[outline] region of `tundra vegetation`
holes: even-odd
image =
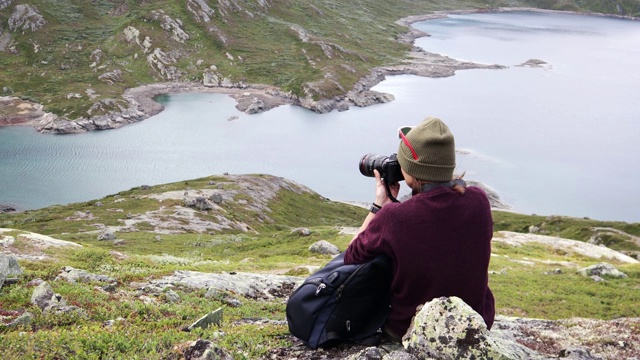
[[[232,307],[224,296],[205,297],[207,290],[175,287],[178,298],[140,293],[140,285],[184,269],[210,273],[243,272],[305,276],[331,258],[308,251],[310,244],[324,239],[344,250],[352,236],[346,229],[358,227],[368,211],[359,207],[331,201],[307,189],[273,177],[258,175],[251,177],[211,177],[155,186],[142,186],[97,200],[0,215],[0,237],[1,251],[18,255],[23,274],[0,287],[0,352],[6,358],[182,358],[185,344],[199,338],[210,339],[237,359],[266,357],[275,348],[291,346],[293,341],[284,323],[285,298],[263,299],[242,298]],[[117,111],[124,106],[123,89],[159,82],[202,82],[205,77],[214,85],[268,84],[294,96],[321,99],[343,95],[374,67],[402,62],[412,45],[398,40],[409,30],[395,21],[405,16],[456,10],[487,10],[499,7],[525,7],[639,16],[640,4],[636,1],[556,0],[502,1],[294,1],[167,1],[96,0],[90,1],[0,0],[0,96],[13,96],[43,105],[46,111],[71,120]],[[514,247],[496,241],[490,268],[490,285],[496,296],[498,314],[549,319],[576,317],[607,319],[640,316],[640,266],[610,261],[628,277],[599,283],[577,274],[574,270],[600,261],[539,243]],[[494,211],[495,230],[545,234],[599,244],[636,256],[639,250],[640,224],[521,214]],[[30,302],[38,279],[45,281],[70,304],[84,311],[59,314],[45,312]],[[106,291],[102,283],[56,281],[63,268],[69,266],[115,279],[115,286]],[[185,333],[182,329],[219,306],[225,310],[221,325]],[[44,247],[25,236],[28,231],[83,245],[79,247]],[[27,311],[34,315],[30,321],[10,327],[3,326]],[[116,239],[99,240],[102,231],[112,230]],[[308,237],[293,229],[302,227],[309,229]]]
[[[120,112],[127,106],[122,94],[125,89],[158,82],[206,82],[213,86],[236,87],[245,84],[262,84],[275,86],[292,98],[320,100],[342,96],[375,67],[398,64],[407,56],[412,44],[398,40],[410,29],[395,22],[406,16],[456,10],[488,10],[500,7],[524,7],[633,16],[640,14],[640,4],[636,1],[557,0],[421,1],[402,0],[396,1],[361,0],[348,2],[251,0],[247,1],[162,0],[158,1],[107,0],[82,1],[63,0],[52,3],[47,0],[14,1],[2,0],[0,6],[0,96],[12,96],[44,105],[44,110],[65,119],[73,120]]]
[[[24,272],[17,281],[0,288],[0,319],[5,325],[27,310],[33,315],[31,322],[10,327],[0,326],[2,337],[0,352],[7,358],[182,358],[186,344],[199,338],[210,340],[237,359],[269,357],[272,349],[292,346],[294,339],[289,335],[284,314],[286,297],[251,299],[232,294],[205,296],[206,290],[177,286],[170,290],[179,296],[177,301],[161,294],[144,294],[140,285],[181,270],[215,273],[245,272],[306,277],[312,270],[325,264],[332,257],[309,252],[310,244],[324,239],[344,250],[368,210],[360,207],[331,201],[310,190],[283,179],[264,175],[216,176],[154,186],[143,186],[95,200],[16,213],[0,214],[2,251],[17,254]],[[597,259],[534,242],[516,247],[494,240],[490,270],[490,285],[496,296],[498,314],[530,318],[557,319],[577,317],[608,319],[640,316],[640,265],[607,260],[626,274],[626,278],[598,282],[576,273],[576,269],[599,263]],[[639,248],[640,224],[551,216],[525,215],[495,210],[495,239],[505,236],[502,230],[562,236],[584,241],[602,241],[612,248],[636,255]],[[44,312],[30,302],[36,279],[44,280],[70,304],[85,311],[60,314]],[[116,280],[110,291],[104,291],[104,283],[55,280],[66,265]],[[220,325],[185,333],[182,329],[218,307],[223,307],[224,317]],[[21,235],[32,232],[83,245],[79,247],[43,247]],[[116,236],[110,240],[98,240],[107,228]],[[228,296],[236,298],[240,305],[230,305]],[[615,237],[603,236],[604,228]],[[197,198],[208,207],[190,201]]]

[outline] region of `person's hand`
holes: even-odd
[[[374,170],[374,173],[376,181],[376,198],[375,203],[381,206],[383,206],[388,203],[393,201],[389,197],[387,193],[385,185],[382,179],[378,170]],[[398,195],[400,187],[400,183],[389,184],[389,189],[391,194],[394,198]]]

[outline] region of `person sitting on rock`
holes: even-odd
[[[390,257],[393,269],[391,310],[382,332],[398,342],[409,327],[418,306],[438,297],[458,296],[482,316],[488,328],[492,326],[495,314],[493,294],[488,286],[488,267],[490,259],[493,224],[489,201],[484,191],[477,187],[467,187],[462,179],[453,179],[455,164],[455,149],[454,138],[448,126],[439,119],[430,116],[406,134],[400,133],[401,139],[397,156],[405,182],[412,190],[413,197],[403,202],[392,202],[399,190],[400,183],[389,184],[389,194],[378,171],[374,170],[376,185],[375,202],[360,229],[347,248],[344,259],[346,264],[364,263],[379,254],[385,254]]]

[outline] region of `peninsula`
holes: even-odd
[[[462,11],[446,3],[400,1],[384,5],[377,1],[341,4],[339,9],[333,3],[321,1],[290,6],[271,1],[229,2],[211,5],[204,1],[189,0],[185,5],[174,5],[172,1],[145,3],[133,6],[124,1],[104,1],[81,5],[67,4],[54,11],[47,9],[43,1],[33,0],[29,6],[4,0],[0,4],[0,51],[7,56],[0,57],[0,66],[11,70],[0,73],[0,125],[30,125],[44,133],[64,134],[117,128],[150,117],[164,108],[152,99],[155,95],[185,92],[215,92],[228,94],[237,100],[239,110],[249,113],[262,112],[283,104],[293,104],[321,113],[392,101],[393,95],[370,90],[388,75],[409,74],[434,77],[452,76],[459,69],[485,68],[500,69],[502,65],[465,62],[428,52],[413,46],[415,38],[428,35],[410,27],[411,23],[458,12],[499,11],[530,9],[538,2],[468,1]],[[640,14],[640,6],[605,7],[597,2],[553,2],[547,4],[546,9],[579,12],[595,12],[627,17]]]

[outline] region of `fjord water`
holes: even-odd
[[[415,41],[426,50],[460,59],[509,66],[502,70],[463,70],[452,77],[435,79],[412,76],[392,76],[373,89],[394,94],[396,100],[391,103],[320,115],[298,107],[283,106],[261,114],[247,115],[236,110],[232,98],[217,94],[185,94],[162,97],[166,110],[150,119],[115,130],[60,136],[42,135],[27,127],[0,128],[0,203],[24,209],[93,199],[145,184],[151,185],[219,174],[265,173],[290,178],[334,200],[371,202],[374,194],[374,181],[359,174],[357,164],[365,153],[389,154],[398,150],[397,127],[417,123],[427,116],[441,117],[452,129],[459,150],[457,172],[466,171],[466,178],[483,182],[497,191],[517,212],[567,215],[607,220],[640,221],[640,188],[636,184],[640,166],[640,90],[640,22],[606,17],[526,12],[511,13],[455,15],[414,25],[433,36]],[[531,58],[547,62],[542,68],[516,67]]]

